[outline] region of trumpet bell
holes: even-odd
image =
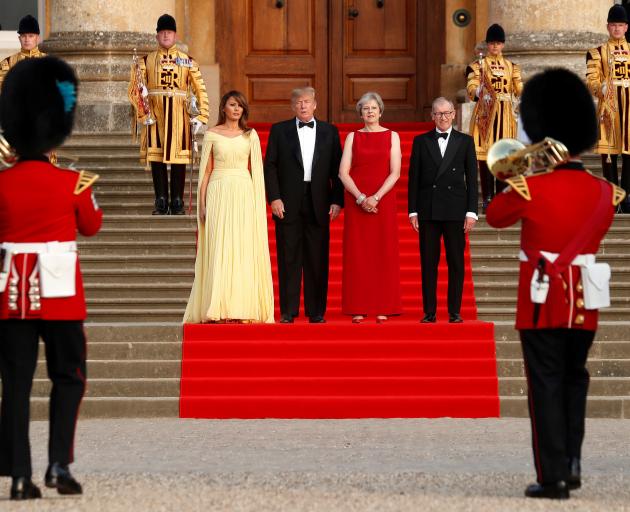
[[[544,170],[548,171],[560,164],[569,160],[570,154],[567,148],[562,142],[547,137],[540,142],[527,146],[514,139],[503,139],[496,142],[489,150],[487,157],[487,164],[490,171],[496,178],[502,181],[521,175]]]
[[[491,146],[487,155],[487,164],[489,169],[494,176],[501,181],[505,180],[524,173],[524,170],[517,168],[510,156],[527,148],[524,144],[516,139],[506,138],[498,141]]]

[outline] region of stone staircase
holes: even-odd
[[[105,213],[104,227],[96,237],[80,240],[81,259],[88,303],[88,390],[82,406],[82,417],[124,417],[177,416],[181,351],[181,320],[192,282],[195,250],[194,236],[195,220],[189,216],[156,218],[151,215],[153,193],[150,172],[144,172],[138,161],[138,151],[126,133],[107,135],[77,134],[65,145],[64,152],[81,158],[76,167],[99,173],[101,177],[95,187],[98,201]],[[516,228],[497,231],[486,226],[483,217],[470,241],[479,319],[495,322],[502,416],[526,416],[526,388],[517,333],[513,328],[518,263],[516,258],[519,232]],[[602,257],[613,266],[612,307],[602,312],[602,322],[589,364],[593,374],[588,415],[602,417],[630,417],[630,237],[630,216],[618,216],[601,249]],[[42,360],[36,374],[33,396],[33,417],[46,418],[49,386]],[[593,155],[586,158],[587,167],[601,173],[598,156]]]

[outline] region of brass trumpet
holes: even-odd
[[[490,171],[497,179],[503,181],[524,174],[531,174],[539,171],[548,170],[570,159],[569,151],[563,143],[551,138],[547,137],[540,142],[527,146],[515,139],[501,139],[491,146],[487,155],[487,164]]]

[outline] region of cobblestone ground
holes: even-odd
[[[71,466],[75,475],[84,485],[85,495],[79,498],[63,497],[44,489],[44,499],[26,503],[7,502],[9,479],[2,479],[0,487],[0,510],[75,511],[301,511],[507,511],[530,510],[605,511],[630,510],[630,420],[588,420],[583,457],[584,486],[567,503],[523,499],[523,488],[534,479],[529,442],[529,423],[522,419],[462,420],[388,420],[286,421],[282,420],[228,421],[153,419],[148,420],[92,420],[79,422],[75,465]],[[47,424],[35,421],[31,427],[35,480],[41,481],[46,462]]]

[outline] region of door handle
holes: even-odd
[[[350,7],[348,11],[348,16],[351,21],[359,16],[359,10],[355,7]]]
[[[383,8],[384,6],[385,0],[376,0],[376,4],[377,8]]]
[[[276,0],[275,5],[275,7],[279,9],[283,8],[285,4],[285,0]]]

